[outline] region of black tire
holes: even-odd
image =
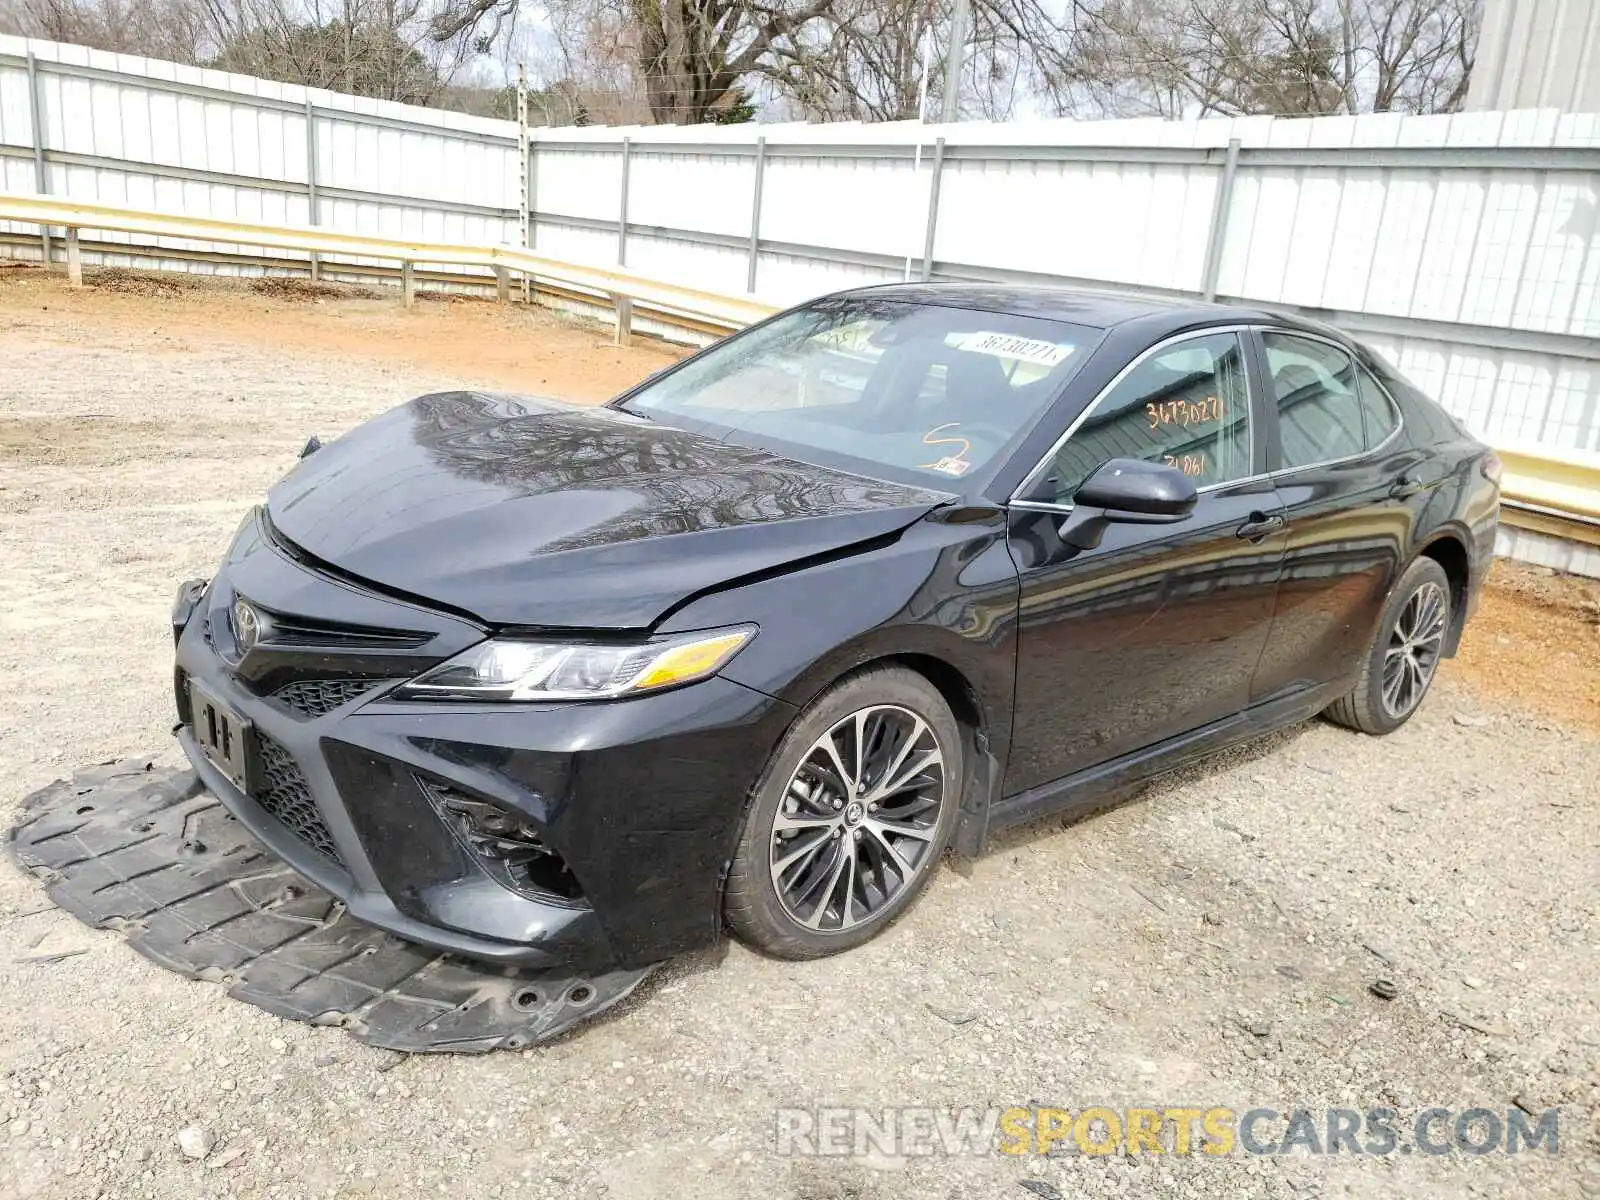
[[[1452,589],[1446,572],[1434,559],[1422,557],[1412,562],[1394,586],[1379,620],[1354,690],[1327,708],[1323,714],[1334,723],[1375,736],[1389,734],[1402,725],[1419,709],[1432,683],[1452,621]],[[1403,619],[1420,611],[1428,596],[1437,599],[1438,609],[1428,609],[1427,628],[1437,633],[1418,686],[1403,705],[1386,700],[1386,683],[1394,683],[1392,676],[1386,680],[1385,669],[1392,651],[1415,645],[1406,639]],[[1413,653],[1413,662],[1423,656]]]
[[[724,918],[741,939],[772,956],[788,959],[814,959],[853,948],[876,936],[910,907],[940,863],[958,818],[964,769],[962,732],[941,694],[924,677],[909,669],[885,666],[868,669],[833,686],[805,709],[774,753],[754,791],[728,875],[724,897]],[[859,774],[870,781],[856,803],[834,804],[849,788],[826,785],[811,756],[825,735],[843,722],[841,767],[853,744],[854,714],[874,709],[867,719],[869,761]],[[832,883],[823,869],[816,885],[822,889],[813,911],[823,927],[808,928],[779,894],[774,859],[788,845],[800,859],[792,869],[801,873],[847,859]],[[931,789],[921,784],[884,794],[882,813],[869,817],[865,808],[893,766],[897,746],[906,752],[898,767],[901,774],[928,757],[930,735],[940,756],[942,772],[937,810],[917,807],[915,817],[898,815],[926,803]],[[780,805],[787,805],[785,821],[804,820],[814,828],[777,830]],[[926,729],[916,745],[905,745],[917,726],[900,714],[911,713]],[[895,860],[915,858],[908,878],[898,881]],[[898,835],[896,827],[917,828],[916,837]],[[852,925],[836,914],[847,909],[855,919]],[[932,771],[922,771],[914,779],[932,779]],[[866,912],[876,893],[879,907]],[[854,917],[858,900],[864,915]],[[799,887],[800,874],[788,877]]]

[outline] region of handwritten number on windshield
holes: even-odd
[[[954,476],[964,475],[971,465],[967,457],[972,447],[970,440],[958,434],[946,437],[935,436],[945,431],[959,428],[960,422],[949,422],[930,429],[921,438],[922,443],[929,446],[948,446],[959,445],[959,449],[933,462],[919,464],[918,469],[935,471]]]

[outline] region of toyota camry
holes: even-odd
[[[648,965],[733,932],[774,956],[819,957],[869,940],[912,903],[948,849],[973,856],[1000,827],[1105,801],[1154,774],[1316,713],[1366,734],[1389,734],[1415,713],[1472,611],[1492,555],[1500,462],[1453,418],[1362,345],[1323,325],[1264,311],[1002,286],[894,285],[833,295],[786,312],[691,356],[598,409],[466,390],[419,397],[308,453],[244,521],[214,578],[184,584],[173,614],[180,741],[203,783],[276,853],[367,921],[416,942],[492,963],[598,970]]]

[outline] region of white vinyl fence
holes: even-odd
[[[1454,115],[1164,121],[532,129],[523,161],[515,125],[50,43],[0,37],[0,187],[215,216],[321,224],[344,230],[445,241],[523,242],[523,204],[528,206],[526,242],[548,256],[635,269],[697,286],[787,303],[845,286],[898,279],[1033,281],[1257,303],[1321,317],[1363,337],[1489,440],[1600,451],[1600,115],[1529,111]],[[289,270],[285,255],[86,230],[86,261],[237,273]],[[38,227],[0,224],[0,253],[39,258]]]

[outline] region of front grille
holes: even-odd
[[[320,717],[364,694],[376,685],[372,680],[335,679],[331,680],[303,680],[284,685],[269,697],[296,715],[307,717]]]
[[[341,625],[295,614],[267,612],[271,641],[274,645],[311,648],[361,650],[411,649],[426,645],[434,635],[423,631],[381,629],[365,626]]]
[[[313,801],[308,783],[290,753],[275,740],[257,730],[256,734],[263,777],[252,796],[260,807],[280,822],[297,838],[314,851],[339,867],[344,865],[332,836]]]
[[[563,858],[544,841],[537,830],[509,811],[473,797],[455,788],[417,775],[417,783],[456,838],[498,882],[512,890],[541,898],[555,898],[574,903],[583,901],[582,890]]]

